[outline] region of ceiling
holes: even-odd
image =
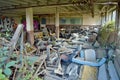
[[[113,10],[117,4],[117,0],[0,0],[0,15],[7,15],[18,16],[25,15],[25,9],[31,7],[33,7],[33,10],[34,14],[54,14],[56,11],[56,6],[57,8],[57,9],[60,13],[65,14],[67,13],[72,14],[74,13],[78,15],[83,14],[91,14],[91,16],[93,16],[97,14],[104,13],[104,12]]]

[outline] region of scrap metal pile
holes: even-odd
[[[115,69],[113,62],[115,55],[114,57],[114,52],[115,50],[111,47],[107,46],[103,47],[102,48],[97,40],[99,29],[97,28],[85,28],[80,31],[76,33],[72,33],[69,39],[62,39],[51,41],[51,39],[45,39],[47,40],[40,39],[36,39],[35,42],[35,47],[30,45],[29,43],[23,44],[22,28],[18,27],[17,30],[14,35],[10,42],[12,44],[6,45],[4,44],[9,44],[4,42],[4,39],[2,39],[3,43],[0,43],[0,48],[5,50],[7,53],[2,55],[2,51],[1,53],[0,60],[1,63],[5,63],[0,65],[0,69],[2,70],[3,79],[0,78],[0,80],[48,80],[119,80],[119,78]],[[20,45],[16,45],[18,41],[19,39],[20,41]],[[5,49],[6,47],[4,46],[8,46],[6,50]],[[4,59],[3,60],[3,55],[4,57]]]

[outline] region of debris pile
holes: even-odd
[[[22,28],[17,27],[21,30],[15,30],[18,31],[14,33],[17,35],[12,38],[10,42],[2,38],[0,42],[0,64],[1,62],[0,68],[2,72],[6,79],[5,80],[53,80],[119,80],[118,74],[117,73],[115,69],[113,61],[114,61],[114,52],[115,50],[111,47],[107,46],[103,47],[102,48],[97,40],[99,29],[95,28],[95,29],[86,28],[76,33],[72,33],[69,39],[61,39],[55,40],[49,39],[52,37],[48,37],[44,39],[41,38],[35,39],[34,47],[28,43],[24,44],[21,41],[22,41],[22,31],[21,33]],[[19,39],[20,36],[20,38],[22,45],[16,45]],[[8,43],[14,43],[14,45],[13,46]],[[4,53],[2,52],[4,49]]]

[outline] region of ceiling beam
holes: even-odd
[[[46,2],[48,2],[50,4],[58,4],[57,1],[58,0],[46,0]]]
[[[1,5],[2,3],[8,5],[6,4],[13,5],[19,5],[19,3],[15,3],[10,1],[4,1],[6,0],[2,1],[4,0],[0,0]]]
[[[80,6],[75,6],[81,10],[84,10],[83,6],[79,5]]]
[[[29,0],[21,0],[28,3],[37,3],[37,1]]]
[[[81,9],[79,9],[74,6],[70,6],[71,9],[73,9],[73,11],[79,11]]]
[[[90,0],[90,8],[92,16],[93,18],[94,16],[94,5],[93,0]]]
[[[60,0],[58,0],[57,3],[58,4],[62,1]]]
[[[79,9],[74,6],[70,6],[75,10],[78,11]]]
[[[64,11],[65,12],[69,11],[64,7],[59,7],[59,10],[63,12]]]
[[[118,7],[114,6],[112,7],[107,11],[110,12],[114,11],[114,10]]]
[[[69,10],[70,11],[77,11],[75,10],[77,9],[72,6],[66,6],[65,8]]]
[[[39,6],[40,5],[42,4],[43,5],[47,5],[47,0],[36,0],[40,2]],[[48,0],[48,4],[49,2],[51,0]]]
[[[59,6],[57,7],[62,6],[73,6],[73,3],[62,3],[58,4],[50,4],[46,5],[48,4],[38,5],[37,4],[34,6],[30,6],[32,5],[24,7],[22,5],[20,8],[20,6],[16,4],[17,6],[14,8],[10,8],[9,6],[3,7],[5,8],[1,10],[3,10],[16,9],[20,9],[33,7],[55,7]],[[2,8],[1,6],[0,8]],[[14,5],[15,5],[15,4],[14,3]]]
[[[69,0],[70,3],[74,1],[70,0]]]
[[[107,6],[105,5],[101,8],[100,12],[104,15],[104,13],[107,11],[105,11]]]
[[[10,16],[8,15],[15,16],[20,16],[24,14],[25,13],[21,12],[17,13],[18,12],[14,12],[10,11],[12,12],[8,11],[10,12],[1,12],[0,15],[5,16],[5,15]]]
[[[76,9],[81,11],[81,10],[78,6],[74,6]]]
[[[6,4],[0,4],[0,7],[2,7],[6,6]],[[7,6],[12,6],[9,4],[7,4]]]
[[[1,10],[9,10],[9,9],[12,10],[12,9],[24,9],[24,8],[30,8],[30,7],[61,7],[61,6],[65,6],[66,7],[66,6],[77,6],[73,9],[73,8],[69,9],[69,11],[77,10],[77,9],[79,10],[78,8],[79,8],[78,6],[80,6],[80,9],[82,10],[81,8],[83,8],[83,10],[87,10],[88,11],[91,10],[92,15],[94,15],[94,3],[93,3],[93,0],[90,0],[91,2],[90,2],[90,6],[88,6],[88,4],[82,1],[81,2],[74,2],[74,4],[79,4],[79,5],[73,5],[73,3],[72,2],[68,2],[68,3],[59,3],[58,5],[57,3],[51,3],[51,4],[47,4],[45,3],[47,0],[37,0],[37,1],[35,1],[33,0],[33,1],[30,0],[22,0],[22,1],[25,1],[27,3],[27,2],[30,3],[30,2],[34,2],[34,5],[31,5],[31,4],[28,5],[22,5],[22,6],[15,3],[11,3],[12,5],[11,6],[12,6],[12,8],[10,6],[0,7]],[[4,3],[7,3],[5,0]],[[13,6],[14,5],[16,4],[16,6]],[[0,0],[1,3],[2,1]],[[68,8],[65,8],[68,9]],[[40,2],[38,3],[38,2]],[[41,3],[39,4],[39,3]],[[90,7],[90,9],[89,8]],[[49,0],[48,0],[49,1]],[[69,0],[70,1],[70,0]],[[81,4],[80,4],[81,3]],[[85,4],[84,3],[85,3]],[[90,7],[91,6],[91,7]],[[75,9],[76,8],[76,9]]]
[[[73,11],[67,7],[69,6],[65,6],[65,10],[66,9],[69,11]]]
[[[46,4],[48,5],[49,4],[49,0],[46,0]]]
[[[9,1],[20,4],[29,4],[25,1],[19,0],[21,1],[17,0],[9,0]]]
[[[13,17],[20,17],[20,15],[16,14],[12,15],[14,14],[5,13],[4,14],[0,14],[2,16]]]
[[[1,14],[14,14],[21,15],[22,13],[10,12],[1,12]]]

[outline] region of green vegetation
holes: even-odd
[[[110,35],[110,33],[114,32],[115,30],[115,22],[113,21],[111,21],[109,22],[104,25],[99,33],[100,35],[99,42],[100,42],[102,46],[104,46],[108,45],[108,39]]]
[[[22,60],[20,56],[21,55],[15,54],[17,53],[9,54],[9,47],[4,47],[0,48],[0,80],[9,80],[11,76],[12,78],[14,74],[14,78],[18,80],[43,80],[37,76],[34,76],[34,79],[32,79],[35,72],[35,68],[34,65],[36,61],[37,59],[38,61],[38,57],[31,57],[20,54],[22,55]],[[18,68],[16,66],[16,65],[19,66],[19,65],[22,67]]]
[[[2,73],[2,69],[0,69],[0,80],[8,80],[8,78]]]

